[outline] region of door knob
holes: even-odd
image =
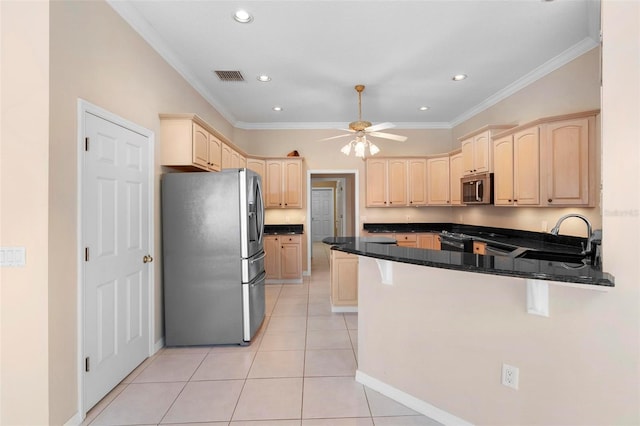
[[[149,263],[153,261],[153,257],[150,255],[145,255],[143,258],[143,263]]]

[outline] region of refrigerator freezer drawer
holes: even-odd
[[[241,263],[242,271],[242,283],[248,283],[255,279],[259,275],[265,270],[264,266],[265,258],[265,251],[261,251],[252,257],[247,259],[242,259]]]
[[[243,340],[248,343],[254,336],[256,332],[261,326],[265,316],[265,281],[266,275],[263,271],[258,278],[249,283],[242,284],[243,302]]]

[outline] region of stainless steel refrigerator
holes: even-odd
[[[228,169],[221,172],[173,173],[164,174],[161,181],[164,308],[165,330],[165,345],[172,346],[228,344],[249,344],[264,320],[265,308],[263,231],[264,227],[264,210],[260,175],[246,169]]]

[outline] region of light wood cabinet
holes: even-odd
[[[370,159],[366,159],[366,203],[367,207],[382,207],[407,206],[407,160],[403,159]]]
[[[486,243],[482,242],[474,241],[473,244],[473,252],[474,254],[485,255],[486,253]]]
[[[427,167],[428,173],[427,177],[428,187],[428,205],[450,205],[450,170],[449,155],[436,158],[429,158],[427,161]]]
[[[460,153],[454,154],[450,156],[450,164],[449,168],[450,172],[450,195],[451,205],[462,205],[461,179],[464,175],[463,170],[463,159],[461,151]]]
[[[270,159],[265,161],[266,176],[265,191],[265,208],[302,208],[302,159]]]
[[[221,167],[221,149],[222,141],[210,132],[198,122],[194,121],[193,116],[187,117],[180,116],[175,118],[167,118],[161,119],[160,133],[161,145],[161,164],[165,166],[193,168],[209,171],[219,171]]]
[[[439,238],[438,234],[434,233],[419,233],[417,239],[418,243],[417,246],[418,248],[436,250],[440,250],[440,246],[438,238]]]
[[[302,278],[301,254],[302,250],[301,235],[266,235],[264,238],[265,262],[266,282],[301,282]]]
[[[463,173],[465,176],[480,173],[493,172],[492,136],[497,132],[514,127],[513,125],[489,125],[475,131],[460,138],[463,161]]]
[[[356,307],[358,300],[358,256],[353,254],[346,253],[335,250],[331,250],[330,266],[331,288],[331,302],[332,306],[343,307]]]
[[[531,206],[540,204],[540,149],[539,126],[534,126],[511,134],[500,137],[493,141],[494,163],[494,204],[508,206]]]
[[[593,155],[595,140],[595,116],[547,123],[542,127],[542,135],[541,154],[546,180],[542,180],[546,188],[546,193],[544,199],[547,205],[554,206],[573,206],[578,205],[587,206],[595,204],[593,193],[594,193],[595,175],[589,172],[595,168],[592,164],[594,162]]]
[[[251,170],[257,173],[261,178],[263,186],[266,184],[265,180],[266,176],[265,161],[261,159],[248,158],[246,161],[246,167]]]
[[[409,247],[418,248],[418,233],[396,233],[395,237],[398,246],[405,247]]]
[[[411,159],[407,160],[407,165],[408,171],[407,175],[408,179],[408,204],[411,206],[421,206],[427,204],[427,172],[428,168],[426,159],[419,158],[421,159]]]
[[[246,158],[240,153],[227,144],[223,143],[221,149],[221,163],[222,169],[233,168],[243,168],[247,166]]]
[[[461,144],[463,159],[463,171],[465,175],[469,175],[477,173],[487,172],[491,170],[491,155],[489,147],[490,136],[488,131],[487,131],[462,141]]]

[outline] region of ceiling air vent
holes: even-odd
[[[244,81],[244,77],[242,75],[240,71],[214,71],[221,81],[229,82],[240,81]]]

